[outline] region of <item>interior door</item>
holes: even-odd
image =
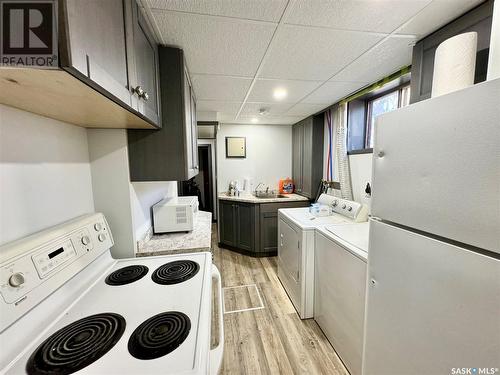
[[[405,374],[409,375],[432,374],[450,374],[452,368],[468,368],[472,366],[494,368],[499,366],[500,340],[499,312],[500,308],[500,260],[387,224],[372,219],[370,226],[370,234],[366,329],[364,359],[364,374]]]
[[[297,283],[300,281],[300,263],[301,253],[300,249],[301,245],[300,233],[286,222],[280,218],[279,229],[279,233],[278,256],[281,264],[284,268],[287,274]]]

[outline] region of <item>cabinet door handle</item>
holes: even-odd
[[[149,95],[145,90],[142,95],[139,96],[145,101],[148,101],[149,99]]]
[[[141,88],[143,87],[139,85],[137,86],[136,87],[132,89],[132,92],[137,94],[140,98],[144,95],[145,92],[143,88]]]

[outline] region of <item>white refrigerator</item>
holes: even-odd
[[[373,169],[373,192],[369,247],[363,361],[363,375],[398,375],[499,374],[500,362],[500,78],[439,97],[423,101],[379,117],[376,124]]]

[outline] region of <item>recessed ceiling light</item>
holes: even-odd
[[[258,118],[253,117],[252,119],[251,117],[251,122],[253,123],[257,123],[258,122]]]
[[[284,99],[287,95],[287,90],[283,88],[276,88],[273,93],[273,95],[276,100],[280,100]]]

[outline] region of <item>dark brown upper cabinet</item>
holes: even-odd
[[[139,128],[154,129],[161,126],[158,86],[158,61],[157,44],[135,0],[58,0],[58,69],[48,69],[18,66],[0,69],[0,79],[5,87],[0,93],[0,102],[14,107],[73,124],[86,127],[109,128]]]
[[[140,130],[128,130],[128,150],[131,181],[183,181],[188,180],[197,175],[199,170],[198,166],[196,112],[196,101],[185,64],[183,50],[176,48],[159,46],[159,53],[161,100],[161,116],[162,128],[154,131]]]
[[[310,199],[315,198],[323,173],[323,150],[324,128],[324,116],[322,114],[309,117],[293,125],[292,130],[292,174],[295,186],[295,192]]]
[[[155,124],[160,126],[161,122],[160,115],[159,86],[159,67],[158,46],[144,16],[135,0],[131,2],[132,8],[131,32],[127,33],[128,38],[132,40],[128,43],[132,52],[129,55],[129,64],[130,90],[132,94],[132,105],[143,115]]]

